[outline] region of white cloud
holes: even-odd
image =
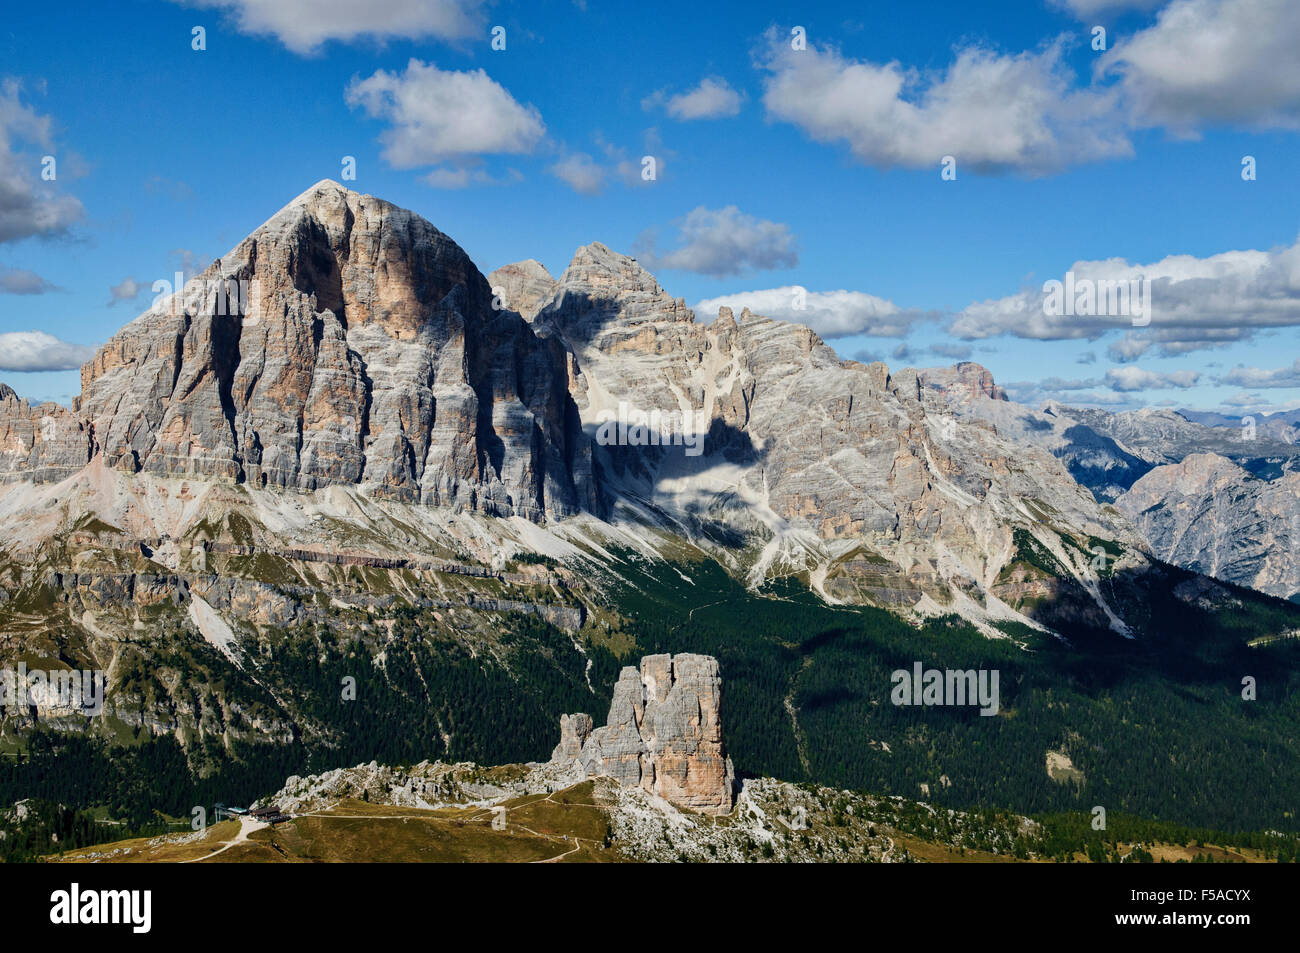
[[[26,269],[8,268],[0,266],[0,293],[19,295],[37,295],[57,290],[55,286],[36,273]]]
[[[756,314],[809,327],[826,339],[861,334],[885,337],[899,337],[907,334],[916,321],[932,316],[924,312],[901,309],[891,301],[861,292],[844,290],[812,292],[797,286],[784,286],[776,288],[741,292],[705,299],[693,306],[698,315],[711,317],[724,305],[739,314],[745,307]],[[964,348],[965,356],[969,356],[969,348]]]
[[[546,130],[540,114],[534,106],[521,104],[481,69],[470,71],[445,71],[411,58],[404,73],[391,73],[382,69],[365,79],[354,77],[344,93],[349,107],[362,107],[368,116],[386,120],[392,125],[380,135],[385,160],[397,168],[411,168],[487,154],[529,154],[542,141]]]
[[[1258,368],[1239,366],[1230,370],[1220,378],[1219,383],[1230,386],[1253,388],[1287,388],[1300,387],[1300,358],[1292,366],[1268,370]]]
[[[1154,342],[1151,338],[1144,338],[1134,333],[1129,333],[1109,347],[1107,353],[1109,358],[1118,363],[1128,363],[1139,359],[1153,346]]]
[[[1120,407],[1142,406],[1143,402],[1138,395],[1151,390],[1184,390],[1194,387],[1200,382],[1201,373],[1191,370],[1158,372],[1131,366],[1108,369],[1103,378],[1069,379],[1052,376],[1035,381],[1010,382],[1002,385],[1013,401],[1037,407],[1048,400],[1074,406],[1086,405]]]
[[[1266,127],[1300,128],[1300,6],[1293,0],[1175,0],[1160,12],[1155,24],[1116,44],[1101,60],[1102,72],[1120,75],[1125,96],[1139,125],[1166,127],[1180,135],[1194,135],[1203,124],[1226,123]]]
[[[1075,262],[1070,268],[1077,282],[1146,279],[1150,282],[1151,313],[1149,326],[1134,329],[1131,315],[1057,316],[1045,314],[1043,286],[1031,287],[1003,298],[973,303],[961,311],[951,327],[952,334],[965,339],[981,339],[1005,334],[1037,340],[1095,339],[1112,330],[1129,331],[1129,340],[1116,345],[1121,356],[1135,356],[1143,340],[1158,348],[1163,355],[1175,355],[1249,339],[1260,329],[1300,326],[1300,242],[1275,251],[1231,251],[1204,258],[1176,254],[1150,264],[1131,264],[1122,258]]]
[[[1050,400],[1072,406],[1102,406],[1119,408],[1133,406],[1135,401],[1132,395],[1097,388],[1104,385],[1097,381],[1063,381],[1057,378],[1049,378],[1041,381],[1015,382],[1000,384],[1013,401],[1030,406],[1040,406]]]
[[[572,153],[549,167],[550,173],[565,182],[576,192],[586,195],[596,194],[604,188],[606,170],[587,153]]]
[[[794,236],[787,225],[750,216],[731,205],[714,210],[700,205],[676,223],[681,243],[675,250],[659,253],[654,229],[642,234],[637,243],[638,254],[652,270],[656,268],[678,269],[718,277],[737,275],[749,269],[760,270],[794,267],[799,262]]]
[[[84,207],[76,198],[59,192],[52,183],[41,180],[41,156],[54,148],[52,120],[22,102],[22,85],[15,79],[6,79],[0,85],[0,243],[38,236],[50,237],[63,234],[84,216]]]
[[[421,177],[423,182],[435,188],[454,190],[477,185],[498,185],[521,181],[522,176],[517,170],[511,169],[503,176],[497,177],[490,174],[478,165],[470,164],[463,164],[454,166],[438,167]]]
[[[479,33],[484,25],[480,0],[288,0],[172,0],[178,3],[228,12],[234,19],[238,29],[246,34],[274,36],[293,52],[307,55],[329,40],[349,41],[361,38],[383,41],[396,38],[419,39],[462,39]]]
[[[94,348],[71,344],[43,332],[35,331],[0,333],[0,371],[60,371],[77,369],[94,355]]]
[[[1061,40],[1039,51],[1004,56],[979,46],[964,46],[942,74],[905,70],[897,61],[883,64],[849,59],[830,48],[793,51],[786,39],[772,31],[760,64],[768,73],[763,100],[769,117],[793,123],[818,142],[845,142],[860,161],[878,166],[937,167],[944,156],[954,156],[959,171],[1045,173],[1078,163],[1132,154],[1132,147],[1117,117],[1115,92],[1108,90],[1075,89],[1076,77],[1063,62]]]
[[[108,302],[109,307],[122,302],[134,300],[147,290],[151,289],[151,284],[138,281],[129,277],[118,284],[110,287],[110,298]]]
[[[734,89],[722,77],[710,76],[702,80],[698,86],[688,92],[669,96],[665,90],[660,90],[643,100],[642,105],[648,109],[662,105],[670,117],[680,120],[712,119],[738,115],[744,97]]]
[[[1196,385],[1201,376],[1199,372],[1192,370],[1184,370],[1172,372],[1156,372],[1132,366],[1108,369],[1105,376],[1106,383],[1112,390],[1125,393],[1155,389],[1186,389]]]

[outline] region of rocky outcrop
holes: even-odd
[[[590,718],[584,714],[561,716],[561,742],[551,759],[557,764],[576,759],[588,776],[612,777],[624,785],[641,787],[674,804],[705,813],[725,814],[731,810],[735,774],[724,750],[720,718],[721,682],[717,661],[713,657],[691,654],[645,656],[638,667],[624,667],[616,684],[606,725],[592,730]]]
[[[0,384],[0,482],[27,480],[38,482],[57,482],[85,467],[90,458],[90,437],[86,423],[60,405],[49,403],[32,406],[4,384]]]
[[[1229,460],[1215,454],[1192,454],[1180,463],[1154,468],[1115,503],[1141,528],[1156,555],[1176,565],[1285,598],[1300,598],[1300,472],[1288,471],[1274,481],[1261,480]]]
[[[921,371],[921,380],[925,386],[941,391],[946,399],[954,402],[978,398],[999,401],[1008,401],[1007,393],[995,383],[992,373],[977,362],[964,361],[950,367],[930,368]]]
[[[540,263],[532,258],[524,261],[507,265],[489,274],[488,281],[495,297],[499,297],[502,306],[519,313],[530,322],[555,291],[556,281]]]
[[[423,218],[326,180],[305,192],[173,297],[158,302],[108,342],[84,368],[80,415],[94,427],[96,453],[118,468],[304,490],[337,484],[357,484],[390,498],[537,520],[596,508],[596,492],[586,444],[569,398],[564,353],[537,337],[515,311],[494,309],[489,285],[461,248]]]
[[[560,720],[561,732],[561,741],[553,751],[551,761],[556,763],[577,761],[583,748],[593,729],[592,717],[584,713],[562,715]]]

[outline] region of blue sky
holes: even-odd
[[[11,5],[0,33],[0,378],[30,399],[70,400],[79,388],[75,366],[150,303],[152,282],[216,258],[316,180],[342,177],[343,156],[356,157],[355,187],[417,211],[462,244],[483,270],[533,256],[558,276],[578,246],[597,239],[650,265],[666,289],[692,303],[733,303],[816,327],[843,356],[925,366],[967,357],[987,365],[1017,398],[1122,407],[1165,405],[1251,410],[1300,406],[1300,138],[1300,4],[1279,0],[1032,0],[1002,3],[818,4],[815,11],[762,3],[478,3],[473,0],[207,0],[197,3],[136,0],[113,4]],[[1043,283],[1073,270],[1082,278],[1139,277],[1150,282],[1154,314],[1145,325],[1128,315],[1043,315]],[[43,156],[56,158],[56,179],[41,179]],[[1106,28],[1106,50],[1093,50],[1093,27]],[[1255,157],[1256,179],[1242,179],[1243,156]],[[641,178],[643,156],[655,157],[655,179]],[[206,30],[206,50],[193,50],[193,27]],[[944,155],[955,159],[956,179],[941,177]],[[491,49],[495,26],[504,27],[505,50]],[[807,290],[802,311],[791,288]]]

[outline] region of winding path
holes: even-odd
[[[236,836],[221,847],[205,855],[187,860],[181,863],[193,863],[206,860],[239,844],[247,842],[251,833],[269,825],[245,815],[240,817],[240,830]]]

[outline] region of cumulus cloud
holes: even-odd
[[[365,79],[354,77],[345,90],[345,100],[350,107],[363,109],[368,116],[391,123],[380,135],[384,159],[394,167],[404,169],[437,164],[450,160],[464,161],[486,154],[524,154],[532,152],[545,136],[546,128],[536,107],[520,103],[482,70],[446,71],[412,58],[404,72],[377,71]]]
[[[0,81],[0,243],[16,241],[31,237],[49,237],[62,235],[84,216],[84,207],[76,198],[58,191],[54,184],[41,179],[41,157],[54,149],[53,124],[50,116],[40,114],[23,102],[23,86],[15,79]]]
[[[1201,377],[1199,372],[1192,370],[1185,370],[1170,372],[1157,372],[1133,366],[1108,369],[1104,378],[1107,385],[1113,390],[1119,392],[1130,392],[1157,389],[1186,389],[1196,385]]]
[[[680,120],[712,119],[733,116],[739,113],[744,97],[720,77],[710,76],[702,80],[699,85],[687,92],[669,96],[666,90],[658,91],[642,101],[643,108],[650,109],[662,106],[670,117]]]
[[[1129,365],[1110,369],[1101,377],[1071,379],[1051,376],[1035,381],[1010,382],[1003,385],[1011,398],[1020,403],[1036,406],[1048,401],[1077,405],[1134,406],[1135,396],[1150,390],[1184,390],[1197,386],[1203,376],[1195,370],[1181,370],[1170,372],[1153,371]]]
[[[643,131],[641,150],[633,155],[626,147],[609,142],[599,131],[592,137],[599,153],[562,151],[561,158],[548,167],[549,174],[563,181],[579,194],[592,195],[602,192],[609,183],[614,182],[633,188],[648,187],[663,179],[668,162],[675,158],[676,153],[664,146],[657,127],[651,127]]]
[[[1149,338],[1143,338],[1133,333],[1129,333],[1108,348],[1107,353],[1110,359],[1118,363],[1128,363],[1139,359],[1152,347],[1154,342]]]
[[[58,290],[55,286],[36,273],[26,269],[8,268],[0,266],[0,293],[19,295],[36,295]]]
[[[793,50],[785,37],[771,31],[759,65],[767,72],[763,101],[769,117],[794,124],[817,142],[845,142],[859,161],[877,166],[936,167],[944,156],[953,155],[960,170],[1041,174],[1079,163],[1132,154],[1131,143],[1117,120],[1117,93],[1109,89],[1076,89],[1077,76],[1063,63],[1063,41],[1055,42],[1040,51],[1003,55],[978,45],[959,48],[945,71],[924,73],[905,69],[897,62],[880,64],[851,59],[830,48]]]
[[[902,309],[890,301],[862,292],[842,290],[813,292],[798,286],[784,286],[776,288],[741,292],[705,299],[695,305],[696,313],[705,316],[715,315],[720,307],[728,307],[738,314],[745,308],[756,314],[809,327],[826,339],[861,334],[885,337],[899,337],[907,334],[914,323],[930,315],[920,311]]]
[[[575,191],[581,194],[590,195],[598,193],[604,189],[606,170],[587,153],[572,153],[549,167],[550,173],[565,182]]]
[[[1149,342],[1166,357],[1249,339],[1261,329],[1300,326],[1300,242],[1274,251],[1231,251],[1204,258],[1178,254],[1150,264],[1132,264],[1122,258],[1076,262],[1070,267],[1076,286],[1086,282],[1149,280],[1151,311],[1149,326],[1134,329],[1132,316],[1121,314],[1083,316],[1046,314],[1043,286],[1029,287],[1003,298],[973,303],[959,313],[950,330],[957,337],[976,340],[1005,334],[1037,340],[1096,339],[1113,330],[1130,331],[1129,339],[1116,346],[1118,356],[1130,358],[1146,351],[1139,342]]]
[[[435,188],[454,190],[466,188],[477,185],[498,185],[521,181],[522,176],[517,170],[511,169],[502,176],[493,176],[479,165],[463,164],[458,166],[438,167],[421,177],[421,181]]]
[[[151,287],[151,283],[137,281],[136,279],[128,277],[118,284],[110,287],[110,298],[107,305],[112,306],[122,302],[134,300]]]
[[[0,371],[16,371],[23,372],[76,370],[92,357],[95,349],[62,341],[48,333],[37,331],[0,333]]]
[[[647,230],[637,241],[637,251],[648,267],[684,270],[716,277],[737,275],[749,269],[758,270],[794,267],[799,262],[795,238],[787,225],[750,216],[731,205],[715,210],[700,205],[676,223],[680,241],[677,249],[662,252],[658,249],[656,230]]]
[[[1073,406],[1099,406],[1119,408],[1134,406],[1134,395],[1097,388],[1098,382],[1061,381],[1055,377],[1040,381],[1025,381],[1000,384],[1013,401],[1030,406],[1040,406],[1050,401]]]
[[[1118,43],[1100,60],[1102,73],[1119,75],[1126,100],[1138,125],[1163,126],[1180,135],[1194,135],[1203,125],[1221,123],[1266,127],[1300,128],[1300,27],[1300,5],[1292,0],[1176,0],[1160,11],[1155,24]]]
[[[1229,386],[1252,388],[1289,388],[1300,387],[1300,358],[1290,366],[1269,370],[1251,367],[1239,366],[1230,370],[1219,379],[1219,383]]]
[[[247,34],[273,36],[297,54],[311,54],[329,40],[349,41],[364,38],[380,42],[395,38],[455,40],[478,34],[484,26],[481,0],[369,0],[361,4],[353,0],[172,0],[185,5],[227,11],[240,31]]]

